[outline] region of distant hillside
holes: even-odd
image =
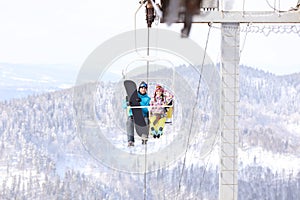
[[[241,146],[259,146],[275,153],[290,153],[296,155],[300,155],[300,149],[299,145],[300,139],[300,73],[296,74],[282,76],[278,76],[248,67],[241,66],[240,88],[240,130],[240,142]]]
[[[69,65],[58,65],[60,64],[44,65],[14,64],[6,63],[0,63],[0,101],[7,100],[14,98],[21,98],[29,96],[27,95],[38,94],[65,89],[74,86],[76,78],[79,68],[75,66]]]
[[[109,168],[93,158],[82,144],[77,132],[78,128],[74,116],[74,88],[40,94],[30,95],[29,97],[0,102],[0,174],[0,199],[139,199],[143,198],[145,182],[144,174],[134,174]],[[289,199],[296,200],[300,198],[300,172],[299,165],[291,170],[285,169],[285,163],[277,164],[283,160],[271,160],[276,156],[280,159],[292,160],[299,164],[300,124],[300,74],[295,74],[284,76],[278,76],[241,65],[240,76],[240,129],[239,138],[240,142],[239,173],[239,199]],[[147,173],[147,199],[212,199],[218,199],[218,160],[213,153],[203,160],[198,157],[200,147],[194,142],[188,150],[187,162],[183,171],[183,157],[166,167],[154,172]],[[84,105],[87,109],[107,113],[105,116],[92,116],[98,122],[99,126],[111,128],[110,136],[122,138],[117,145],[127,150],[126,143],[126,137],[120,128],[115,125],[117,120],[121,124],[120,119],[124,119],[125,111],[119,111],[119,118],[108,111],[116,108],[115,104],[121,104],[114,97],[116,87],[113,82],[106,83],[100,82],[81,86],[83,98],[91,86],[96,87],[95,105]],[[182,67],[179,71],[193,83],[197,81],[198,76],[193,75],[193,71],[189,71],[186,67]],[[181,180],[181,186],[179,190],[179,180]]]

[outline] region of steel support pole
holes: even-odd
[[[239,39],[240,29],[239,31],[240,23],[222,23],[221,28],[221,54],[222,58],[221,63],[221,124],[220,151],[219,188],[219,200],[237,200],[238,196],[238,113],[239,91],[239,62],[240,58],[239,49],[240,37]]]

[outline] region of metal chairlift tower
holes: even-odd
[[[182,32],[182,36],[187,38],[189,33],[192,23],[221,23],[221,99],[221,122],[220,157],[219,180],[219,200],[238,200],[238,122],[239,84],[240,39],[240,23],[300,23],[300,11],[296,8],[292,11],[283,12],[277,11],[226,11],[220,10],[220,5],[218,0],[161,0],[163,15],[162,22],[171,23],[185,23]]]

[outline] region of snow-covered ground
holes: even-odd
[[[91,194],[95,193],[103,195],[103,199],[118,199],[121,194],[128,197],[132,194],[127,183],[133,183],[136,195],[140,196],[142,192],[144,175],[121,171],[106,165],[89,150],[78,133],[80,129],[74,117],[72,89],[67,89],[0,103],[0,112],[1,116],[0,125],[0,174],[0,192],[5,193],[6,197],[19,198],[22,194],[29,198],[33,195],[25,192],[33,187],[51,199],[61,195],[75,194],[77,186]],[[269,179],[281,179],[281,183],[288,192],[292,185],[288,180],[299,178],[300,168],[299,145],[300,131],[299,120],[300,116],[299,87],[298,79],[289,77],[278,77],[248,68],[242,68],[242,72],[250,72],[241,75],[241,95],[239,124],[240,132],[239,136],[240,146],[238,152],[240,180],[247,184],[255,174],[259,174],[263,177],[272,176],[262,181],[267,185]],[[207,194],[203,199],[214,199],[217,195],[218,166],[220,161],[218,139],[217,135],[208,139],[205,135],[209,125],[197,124],[202,130],[194,137],[190,139],[189,146],[178,157],[157,170],[147,174],[149,183],[153,185],[158,184],[164,190],[174,192],[179,180],[183,175],[182,191],[192,197],[202,194]],[[97,105],[90,106],[99,114],[94,119],[103,134],[113,146],[125,153],[140,155],[144,155],[145,147],[137,136],[135,147],[128,148],[125,127],[125,110],[111,112],[111,110],[121,107],[121,102],[116,101],[113,90],[113,82],[106,85],[100,85],[108,92],[99,94],[95,101]],[[175,117],[172,125],[166,125],[165,134],[159,139],[150,138],[147,147],[147,154],[162,152],[177,138],[181,129],[176,124],[183,119]],[[32,83],[33,77],[18,76],[8,69],[1,77],[13,82],[0,83],[2,88],[9,83],[14,86],[16,90],[22,90],[22,84],[28,82]],[[256,185],[241,185],[241,190],[251,193],[262,190]],[[52,78],[41,75],[40,83],[55,83]],[[158,194],[155,187],[150,187],[153,197]],[[211,146],[203,150],[205,142],[210,142]],[[295,196],[289,199],[297,199],[300,194],[294,192]],[[204,122],[210,124],[210,115],[206,115],[209,120]],[[60,81],[56,88],[66,83]],[[6,193],[7,189],[15,192]],[[252,171],[246,173],[249,167]],[[182,110],[177,108],[177,113]]]

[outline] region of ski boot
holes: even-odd
[[[163,128],[161,127],[159,127],[159,131],[158,129],[157,133],[158,139],[160,135],[161,137],[163,134]]]
[[[128,143],[128,147],[134,146],[134,142],[133,141],[129,141]]]
[[[142,141],[142,145],[146,145],[148,140],[148,136],[143,134],[141,137]]]
[[[142,139],[142,145],[146,145],[147,144],[147,140]]]
[[[150,135],[151,134],[155,139],[157,137],[157,133],[154,128],[155,127],[151,127]]]

